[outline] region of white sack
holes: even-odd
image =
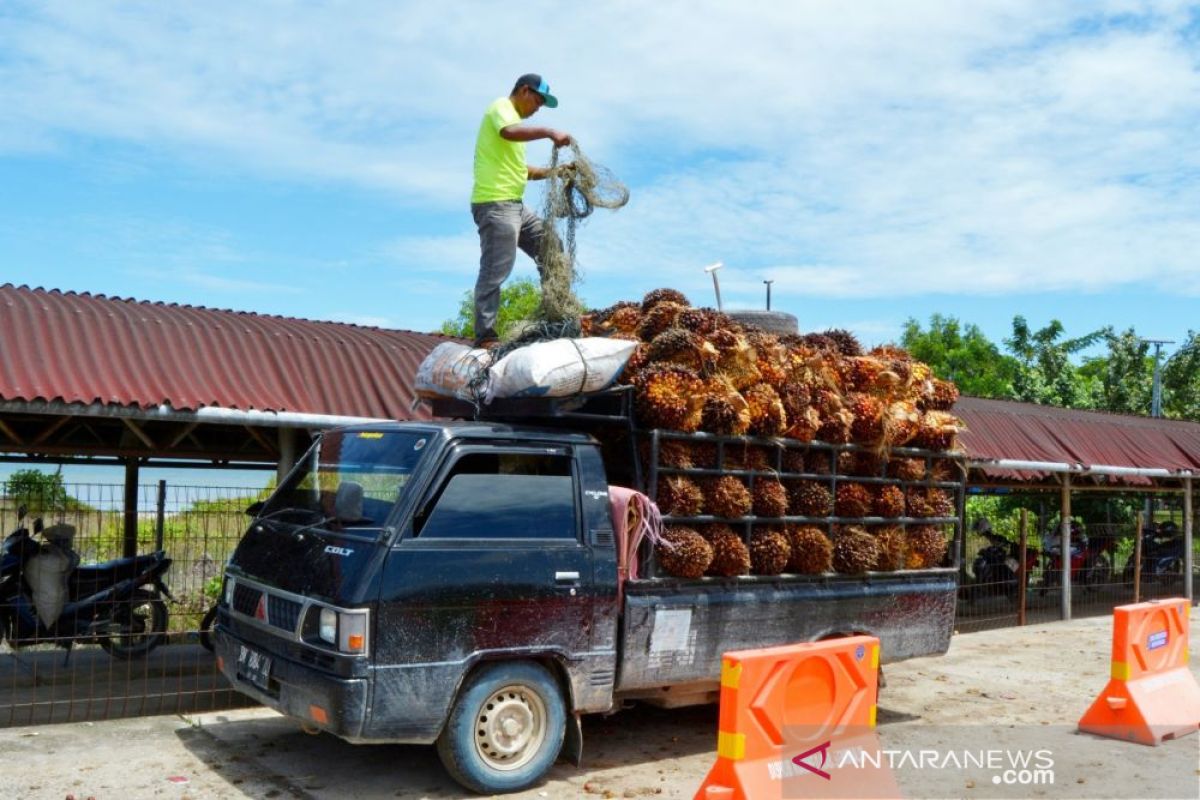
[[[51,547],[43,547],[40,553],[28,560],[24,566],[24,576],[31,589],[34,604],[41,624],[48,628],[54,624],[64,608],[67,597],[67,575],[72,567],[72,558],[64,551]]]
[[[426,398],[451,397],[470,401],[474,399],[469,386],[490,362],[491,356],[487,350],[473,348],[454,342],[443,342],[433,349],[418,368],[415,381],[415,390],[418,396]]]
[[[496,398],[543,396],[560,397],[599,391],[611,385],[618,377],[637,346],[638,342],[598,337],[576,339],[558,339],[534,344],[519,348],[492,365],[486,398],[488,402]]]

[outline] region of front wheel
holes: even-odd
[[[127,604],[117,610],[108,634],[100,637],[99,642],[102,648],[113,657],[122,660],[142,658],[164,641],[168,626],[169,616],[167,605],[156,592],[139,590],[134,592]]]
[[[470,677],[461,691],[437,744],[438,754],[451,777],[464,786],[481,794],[513,792],[534,785],[548,772],[561,750],[565,733],[566,711],[562,693],[554,677],[545,667],[531,662],[512,662],[485,665]]]

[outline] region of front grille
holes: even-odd
[[[299,602],[275,595],[268,594],[268,621],[272,626],[289,631],[295,631],[299,618],[301,607]]]
[[[246,586],[239,582],[235,586],[233,602],[233,607],[235,611],[241,614],[253,617],[262,593],[259,589],[250,586]]]

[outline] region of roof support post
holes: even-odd
[[[1194,600],[1193,589],[1193,513],[1192,476],[1183,477],[1184,493],[1184,593],[1190,604]]]
[[[281,427],[278,431],[278,448],[279,456],[277,464],[277,485],[282,484],[283,480],[296,462],[295,428]]]
[[[1060,516],[1061,532],[1061,554],[1060,558],[1061,570],[1061,618],[1065,621],[1071,619],[1071,595],[1072,591],[1071,580],[1071,479],[1070,473],[1063,473],[1061,492],[1061,512]]]
[[[137,458],[125,459],[124,499],[123,520],[123,556],[127,558],[135,556],[137,552],[138,524],[138,497],[139,463]]]

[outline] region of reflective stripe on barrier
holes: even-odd
[[[1108,684],[1079,721],[1079,731],[1152,745],[1200,730],[1200,687],[1188,668],[1190,604],[1184,597],[1115,607],[1110,677]]]
[[[888,767],[836,769],[835,754],[855,750],[878,751],[876,732],[879,643],[876,637],[857,636],[812,643],[728,653],[723,657],[716,762],[694,797],[698,800],[775,800],[810,797],[855,797],[886,798],[899,796],[895,781]]]

